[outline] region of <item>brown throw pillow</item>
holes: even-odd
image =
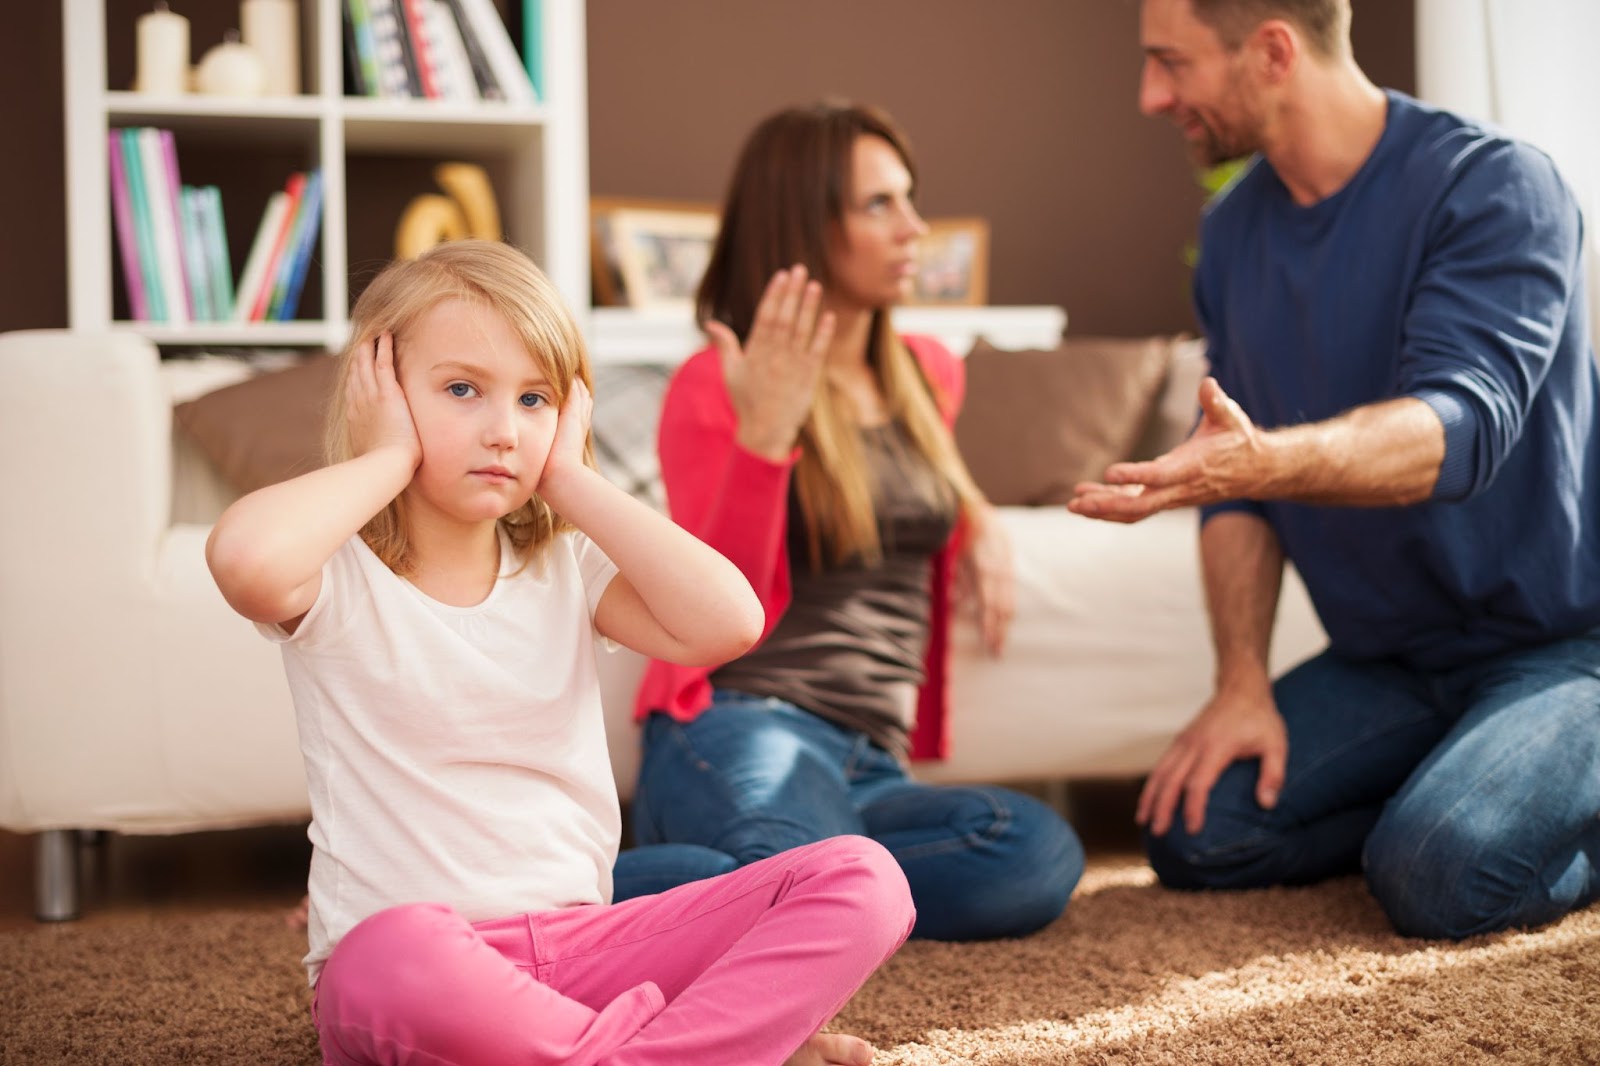
[[[338,359],[316,354],[290,369],[264,373],[173,407],[174,419],[232,485],[244,494],[321,467],[325,409],[333,390]]]
[[[1054,350],[1002,351],[980,340],[966,360],[967,381],[966,398],[955,428],[957,444],[978,486],[995,505],[1064,505],[1077,482],[1098,479],[1109,464],[1127,458],[1149,419],[1168,370],[1173,340],[1167,337],[1131,338],[1070,337]]]

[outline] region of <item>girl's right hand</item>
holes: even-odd
[[[359,456],[386,447],[398,448],[410,457],[413,470],[421,462],[422,451],[414,420],[404,393],[398,382],[394,364],[393,336],[385,331],[375,339],[372,356],[368,357],[364,345],[351,354],[346,392],[347,420],[353,454]]]
[[[810,412],[835,327],[835,314],[821,311],[822,285],[808,278],[804,265],[798,265],[776,273],[763,293],[746,345],[722,322],[708,321],[705,328],[720,351],[725,383],[739,424],[738,442],[749,451],[777,461],[788,457]]]

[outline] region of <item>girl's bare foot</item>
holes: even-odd
[[[808,1040],[787,1061],[786,1066],[866,1066],[872,1061],[874,1052],[872,1046],[857,1037],[841,1034],[818,1033]]]
[[[305,896],[291,912],[285,916],[286,923],[292,930],[303,931],[307,929],[308,924],[309,896]]]

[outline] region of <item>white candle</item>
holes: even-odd
[[[139,17],[136,26],[136,87],[138,92],[165,95],[176,95],[185,93],[189,64],[189,23],[187,19],[167,9],[165,2],[158,4],[154,10]]]
[[[298,0],[241,0],[241,25],[243,42],[251,48],[261,60],[265,71],[264,92],[268,95],[295,95],[301,91],[300,76],[298,18]]]

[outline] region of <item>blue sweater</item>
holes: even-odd
[[[1445,426],[1445,456],[1431,501],[1408,507],[1348,508],[1237,500],[1204,509],[1202,521],[1224,510],[1249,510],[1266,518],[1304,579],[1335,652],[1357,659],[1392,657],[1417,669],[1446,669],[1486,656],[1600,626],[1600,436],[1596,408],[1600,382],[1588,332],[1579,209],[1548,157],[1523,143],[1390,91],[1386,127],[1372,155],[1343,189],[1310,207],[1297,206],[1269,164],[1260,159],[1210,209],[1203,225],[1195,294],[1216,378],[1258,425],[1268,428],[1325,420],[1357,406],[1408,395],[1430,404]]]

